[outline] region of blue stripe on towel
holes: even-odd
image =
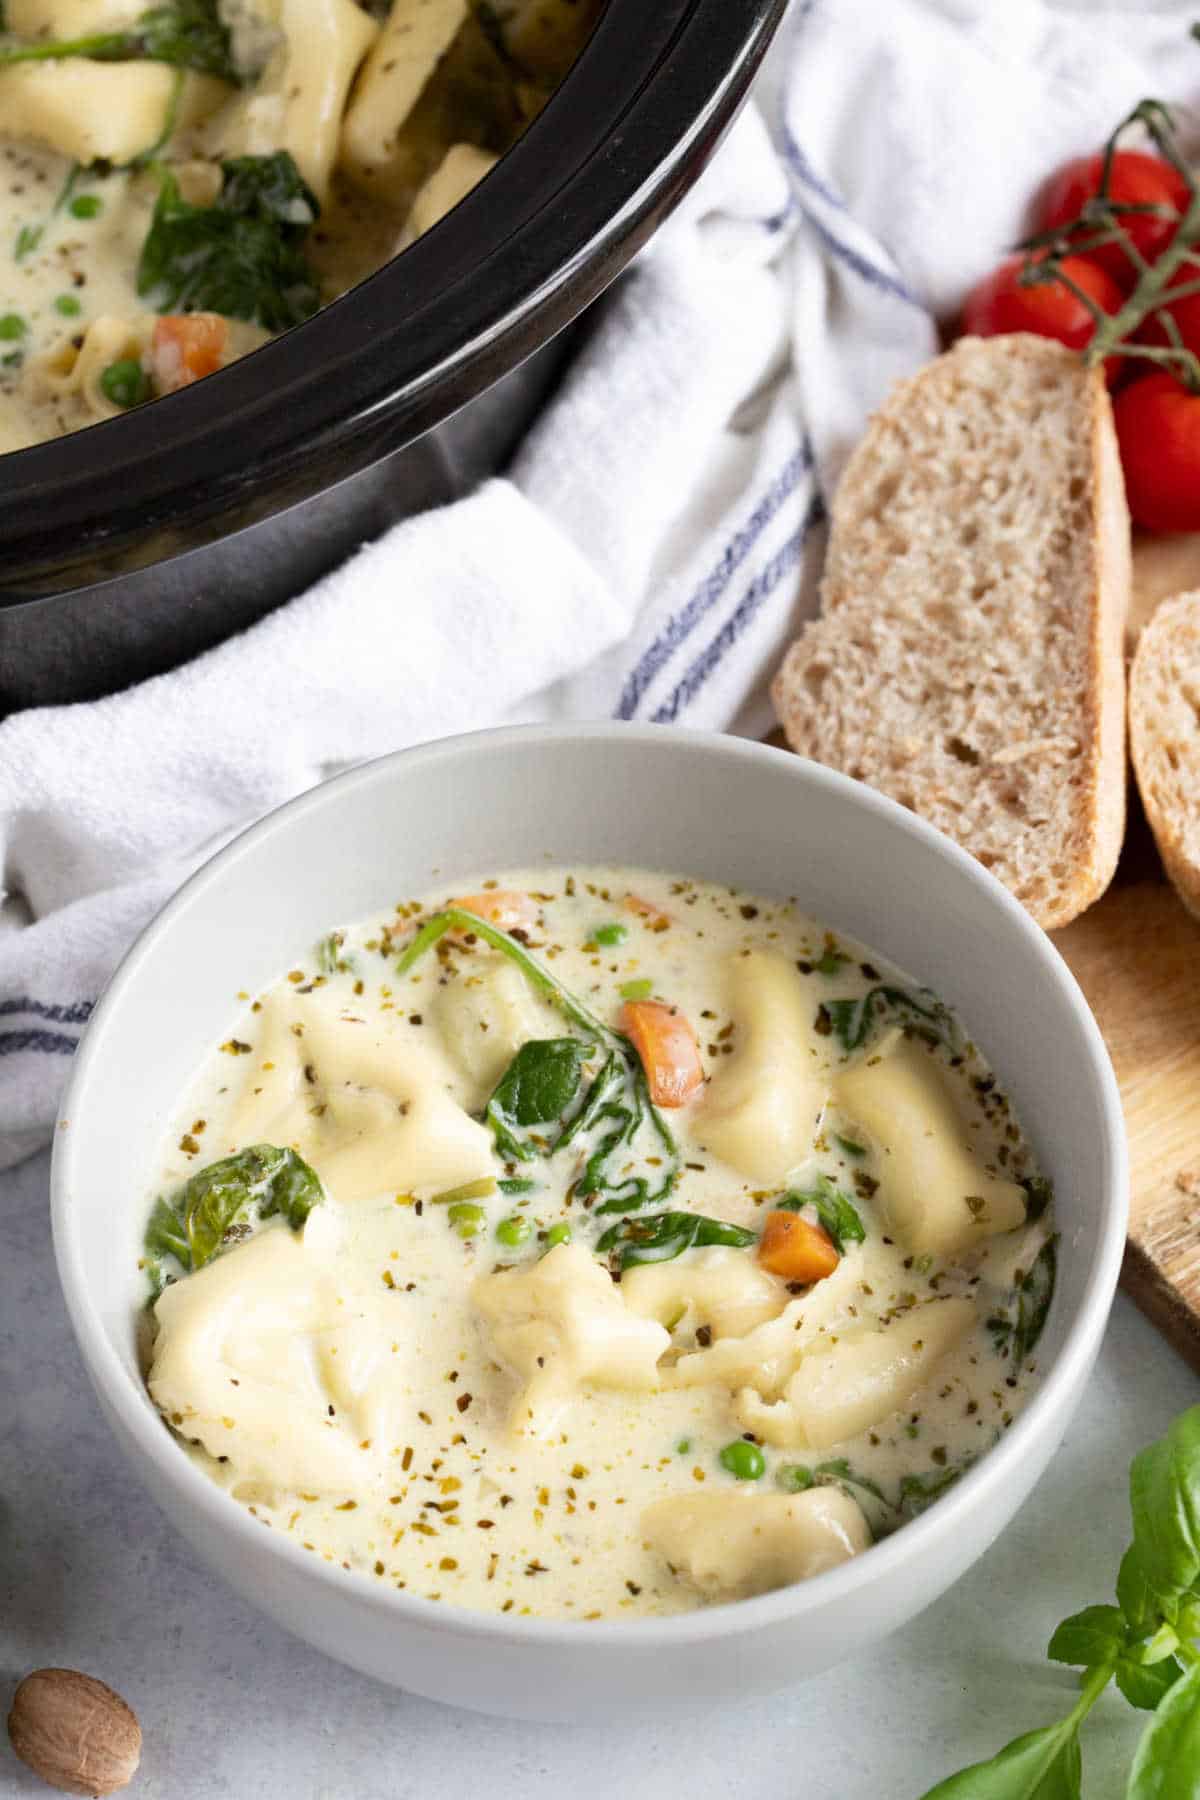
[[[807,221],[831,256],[879,291],[886,293],[921,311],[927,310],[919,298],[895,275],[873,262],[841,239],[801,199],[801,208]],[[786,122],[781,119],[781,145],[788,168],[799,182],[816,188],[829,203],[844,211],[844,204],[836,196],[826,192],[817,182],[807,157],[793,136]]]
[[[0,1057],[27,1051],[54,1054],[73,1054],[77,1047],[78,1040],[73,1037],[36,1028],[0,1033]]]
[[[708,681],[782,579],[799,563],[808,531],[824,517],[824,507],[820,494],[815,494],[800,528],[790,537],[750,585],[735,609],[718,632],[689,668],[668,699],[651,717],[655,723],[672,723]]]
[[[806,439],[799,450],[791,455],[749,517],[747,523],[731,539],[714,567],[679,612],[671,617],[662,632],[652,641],[627,680],[614,715],[619,720],[633,719],[640,702],[658,673],[706,614],[718,602],[736,572],[761,535],[812,466],[812,449]]]
[[[93,1002],[83,1001],[67,1004],[47,1004],[38,1002],[26,996],[0,1001],[0,1016],[29,1015],[46,1021],[67,1024],[81,1024],[86,1022],[93,1009]]]

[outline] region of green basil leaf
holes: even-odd
[[[1153,1712],[1183,1674],[1183,1667],[1173,1655],[1147,1666],[1126,1656],[1117,1662],[1115,1673],[1117,1685],[1128,1702],[1137,1708]]]
[[[1054,1725],[1022,1735],[1003,1748],[995,1757],[962,1770],[929,1790],[921,1800],[1081,1800],[1081,1759],[1076,1725],[1072,1717]]]
[[[1130,1545],[1121,1562],[1116,1587],[1117,1599],[1131,1632],[1140,1636],[1152,1631],[1159,1621],[1161,1614],[1136,1546]]]
[[[1133,1461],[1129,1480],[1134,1531],[1134,1546],[1147,1588],[1169,1619],[1173,1618],[1180,1600],[1200,1583],[1200,1405],[1177,1417],[1162,1439],[1140,1452]]]
[[[881,1022],[898,1016],[906,1028],[929,1043],[955,1052],[961,1048],[960,1034],[951,1012],[926,989],[916,993],[888,985],[881,985],[856,998],[825,1001],[822,1008],[843,1049],[848,1053],[865,1045]]]
[[[672,1260],[689,1248],[719,1245],[746,1247],[755,1241],[755,1232],[704,1215],[677,1211],[665,1212],[624,1219],[607,1230],[597,1242],[596,1249],[603,1254],[617,1249],[621,1268]]]
[[[210,311],[258,323],[269,331],[281,331],[309,317],[319,306],[318,286],[301,250],[302,240],[319,215],[319,205],[286,150],[267,156],[242,156],[223,163],[223,190],[214,205],[197,207],[183,200],[175,175],[160,168],[160,188],[149,230],[142,246],[137,275],[137,290],[160,312]]]
[[[1069,1665],[1088,1668],[1112,1661],[1124,1650],[1126,1642],[1126,1627],[1123,1614],[1118,1607],[1110,1605],[1092,1605],[1061,1622],[1053,1634],[1047,1650],[1049,1659]]]
[[[840,1254],[844,1254],[846,1242],[864,1242],[866,1234],[860,1215],[848,1196],[822,1173],[810,1189],[790,1191],[775,1204],[781,1210],[799,1211],[809,1205],[815,1209],[821,1223]]]
[[[1161,1700],[1139,1743],[1126,1791],[1127,1800],[1196,1800],[1200,1792],[1200,1664],[1193,1666],[1170,1689]]]

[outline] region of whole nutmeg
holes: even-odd
[[[32,1672],[18,1685],[8,1719],[8,1731],[14,1751],[41,1779],[64,1793],[102,1797],[127,1786],[139,1764],[142,1736],[136,1717],[122,1697],[98,1679],[70,1669],[46,1668]]]

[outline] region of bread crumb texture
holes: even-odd
[[[835,497],[820,616],[789,650],[772,692],[791,747],[879,788],[956,839],[998,876],[1046,927],[1063,924],[1103,891],[1115,866],[1123,824],[1124,788],[1122,635],[1129,594],[1129,530],[1108,402],[1101,378],[1055,342],[1023,336],[961,342],[895,389],[848,464]]]
[[[1200,592],[1194,590],[1162,603],[1142,633],[1131,674],[1130,697],[1130,735],[1134,765],[1143,804],[1167,871],[1187,908],[1200,918]]]

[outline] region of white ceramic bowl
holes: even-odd
[[[54,1233],[61,1280],[84,1360],[113,1431],[155,1499],[217,1571],[279,1621],[339,1660],[420,1694],[514,1717],[565,1719],[778,1688],[854,1653],[917,1614],[968,1568],[1020,1507],[1057,1447],[1079,1399],[1105,1327],[1124,1244],[1128,1168],[1119,1096],[1101,1036],[1066,965],[1019,905],[977,862],[902,808],[841,776],[782,752],[726,737],[659,728],[598,726],[509,730],[454,739],[384,758],[306,794],[253,828],[197,873],[142,936],[105,993],[83,1038],[62,1110],[53,1166]],[[484,1615],[407,1596],[335,1569],[258,1523],[195,1468],[162,1424],[138,1373],[134,1323],[145,1287],[136,1267],[162,1125],[203,1054],[234,1022],[237,990],[257,991],[325,930],[439,882],[548,857],[556,862],[609,861],[656,866],[799,900],[806,911],[875,947],[952,1003],[1000,1075],[1055,1186],[1062,1239],[1058,1289],[1043,1342],[1041,1384],[1007,1436],[930,1511],[855,1561],[806,1583],[750,1600],[660,1620],[577,1623]]]

